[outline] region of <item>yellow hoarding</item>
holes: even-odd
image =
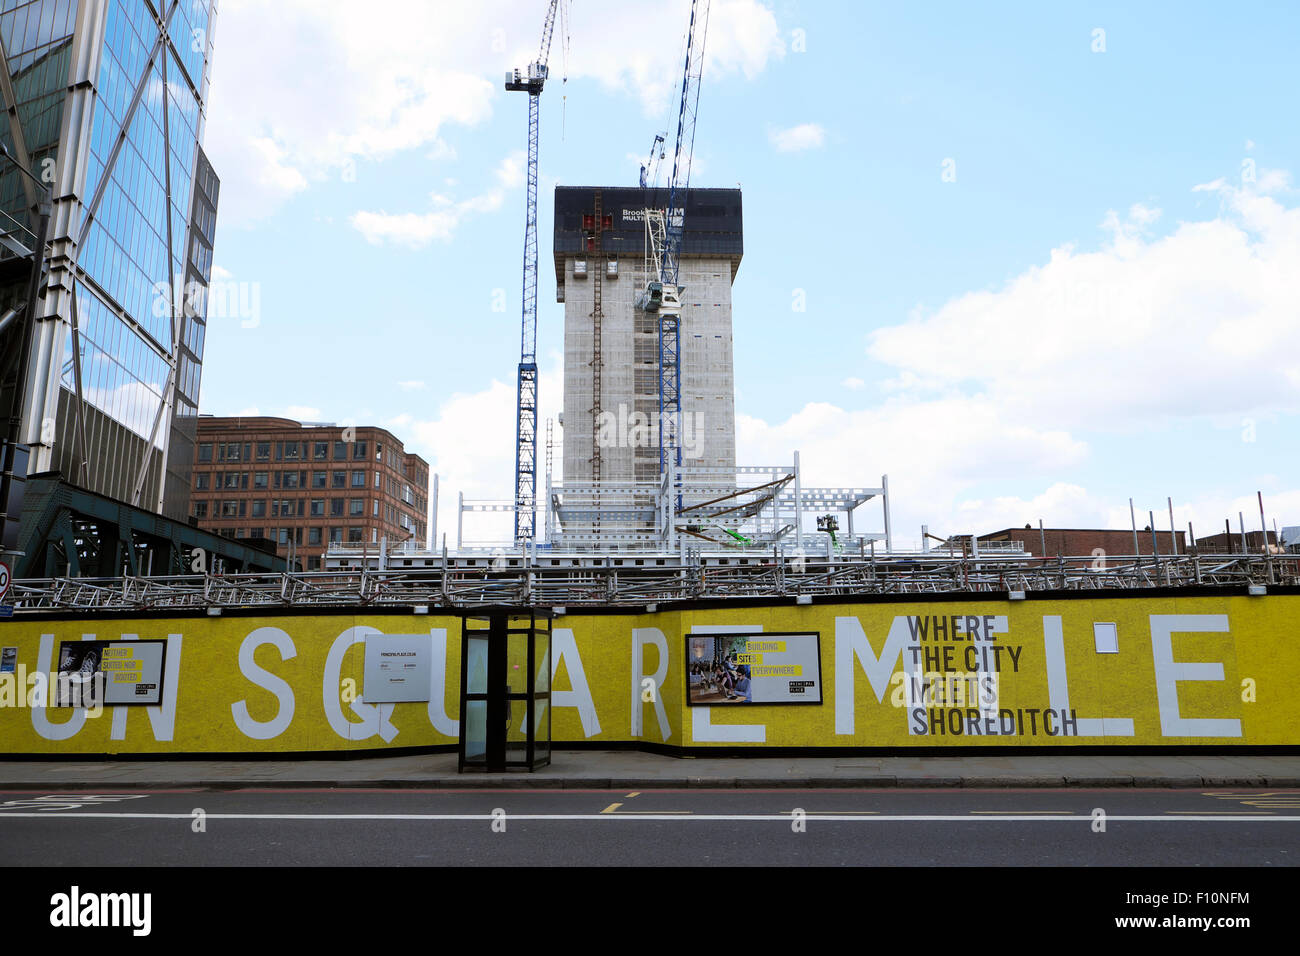
[[[571,614],[556,619],[552,647],[552,735],[555,742],[646,743],[682,748],[857,747],[910,749],[1006,746],[1279,746],[1300,744],[1300,643],[1295,622],[1300,596],[1200,596],[1008,601],[992,600],[695,609],[647,614]],[[0,645],[17,648],[14,672],[0,674],[0,751],[9,754],[179,754],[361,751],[455,744],[459,730],[460,620],[454,616],[336,615],[159,619],[19,620],[0,626]],[[686,638],[692,634],[819,634],[822,703],[802,705],[686,706]],[[161,706],[56,708],[47,693],[62,642],[162,640],[167,644]],[[432,644],[429,702],[369,704],[362,695],[365,639],[378,635],[427,635]]]

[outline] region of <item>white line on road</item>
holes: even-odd
[[[639,821],[768,822],[791,823],[793,814],[684,814],[615,812],[590,814],[529,814],[505,813],[504,818],[510,821],[534,821],[545,822],[631,820]],[[503,815],[483,814],[305,814],[283,813],[208,813],[203,814],[206,820],[292,821],[398,821],[487,822],[501,819]],[[1017,822],[1054,822],[1091,823],[1092,816],[1072,815],[1053,816],[904,815],[882,814],[875,816],[850,815],[816,816],[817,822],[975,822],[994,823]],[[1106,822],[1193,822],[1236,823],[1281,822],[1300,823],[1300,816],[1234,816],[1212,815],[1182,816],[1156,815],[1106,815]],[[171,813],[8,812],[0,814],[0,819],[121,819],[192,820],[194,813]]]

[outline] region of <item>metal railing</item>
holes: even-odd
[[[102,579],[51,579],[14,582],[10,597],[19,615],[74,611],[151,611],[241,608],[430,606],[449,609],[496,604],[548,606],[640,605],[678,600],[744,598],[774,599],[805,595],[825,598],[909,594],[969,594],[1046,591],[1123,590],[1225,586],[1254,589],[1300,585],[1300,556],[1232,555],[1109,558],[1103,565],[1092,558],[946,557],[931,553],[870,559],[782,556],[748,564],[714,565],[702,562],[696,553],[683,562],[669,555],[662,566],[622,566],[611,563],[556,566],[528,562],[522,567],[504,567],[505,561],[472,568],[461,558],[438,559],[423,567],[274,574],[251,574]]]

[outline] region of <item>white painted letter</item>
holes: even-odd
[[[291,637],[281,629],[273,627],[262,627],[249,634],[241,644],[239,652],[239,668],[244,677],[257,686],[271,693],[278,699],[279,707],[275,716],[266,722],[252,719],[245,698],[231,705],[232,715],[237,728],[250,739],[268,740],[277,738],[291,725],[295,710],[295,699],[291,685],[282,678],[260,667],[255,660],[255,650],[264,644],[277,647],[282,660],[292,660],[297,654]]]

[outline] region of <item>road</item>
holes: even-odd
[[[560,790],[249,790],[175,790],[110,794],[0,793],[0,866],[204,866],[656,865],[1161,866],[1283,866],[1300,864],[1300,790],[702,790],[592,791]]]

